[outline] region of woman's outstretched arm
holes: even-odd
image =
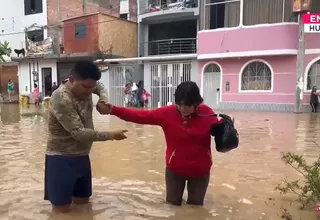
[[[118,117],[123,120],[139,124],[143,124],[156,125],[163,126],[166,120],[166,115],[170,106],[167,106],[155,109],[149,110],[130,108],[112,106],[110,114]]]

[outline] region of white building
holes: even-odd
[[[42,28],[47,25],[47,13],[46,0],[12,0],[8,1],[0,7],[0,42],[8,41],[13,53],[14,53],[13,49],[21,49],[26,47],[26,36],[31,40],[39,41],[46,38],[47,34],[46,29]],[[14,54],[11,55],[14,56]]]
[[[28,39],[34,42],[38,42],[47,38],[47,0],[11,0],[7,2],[0,7],[0,42],[3,42],[7,41],[12,51],[11,57],[15,57],[19,55],[13,50],[20,50],[24,49],[26,52],[27,40]],[[20,94],[27,93],[27,94],[31,93],[33,87],[32,76],[32,72],[38,68],[47,67],[46,63],[42,65],[32,62],[26,62],[28,61],[19,63],[18,79],[19,83],[19,90]],[[20,56],[24,56],[21,53]]]
[[[14,50],[26,49],[28,45],[27,38],[33,42],[37,42],[45,40],[48,37],[53,37],[48,35],[47,27],[49,18],[48,17],[47,8],[53,7],[51,1],[51,7],[46,0],[10,0],[0,8],[0,41],[8,41],[12,50],[11,59],[19,63],[19,90],[20,94],[31,95],[36,83],[40,92],[44,97],[51,94],[52,83],[56,82],[57,84],[69,74],[75,61],[66,54],[55,54],[48,51],[43,51],[40,46],[34,46],[40,49],[29,50],[26,57],[22,57],[22,54],[18,59]],[[129,19],[130,15],[129,4],[129,0],[120,0],[120,17],[124,19]],[[79,8],[83,7],[83,2],[79,0]]]
[[[174,92],[177,86],[183,81],[191,80],[196,82],[198,78],[197,43],[197,33],[201,28],[201,10],[204,0],[138,0],[138,13],[137,17],[138,29],[138,57],[134,58],[113,59],[103,60],[107,63],[114,63],[118,61],[119,65],[110,65],[110,84],[109,89],[110,97],[110,101],[118,105],[123,105],[122,100],[125,98],[119,96],[118,90],[128,81],[138,81],[135,78],[143,79],[144,83],[145,89],[151,93],[150,106],[154,108],[174,103]],[[119,72],[124,74],[121,82],[118,78]]]

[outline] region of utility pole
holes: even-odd
[[[301,0],[300,3],[301,3],[300,10],[298,15],[299,29],[299,35],[298,48],[296,66],[297,81],[296,82],[296,101],[294,111],[294,113],[302,113],[303,109],[302,108],[303,99],[304,85],[304,74],[305,70],[304,66],[305,46],[304,26],[302,17],[303,13],[304,0]]]

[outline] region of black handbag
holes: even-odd
[[[225,114],[220,114],[215,116],[220,117],[224,120],[220,123],[212,126],[210,133],[214,138],[216,146],[216,150],[219,152],[224,153],[228,152],[238,147],[239,143],[239,135],[237,130],[235,129],[234,124],[234,120],[229,116]]]

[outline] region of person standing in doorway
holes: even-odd
[[[125,101],[126,107],[132,106],[131,105],[131,84],[129,83],[128,82],[125,86],[124,92],[125,96]]]
[[[149,98],[150,96],[151,98],[151,94],[149,93],[145,90],[144,90],[142,94],[142,98],[144,106],[144,108],[148,108]]]
[[[138,89],[137,91],[138,107],[142,108],[144,107],[144,103],[143,99],[142,95],[143,97],[144,88],[143,81],[139,81],[137,85]]]
[[[315,85],[312,89],[310,96],[310,103],[312,110],[312,112],[317,112],[317,108],[319,105],[319,97],[320,93],[318,91],[317,93],[317,88]]]
[[[39,98],[40,95],[38,86],[35,82],[33,92],[33,96],[35,104],[36,105],[40,105]]]
[[[144,84],[143,81],[139,81],[138,86],[138,90],[137,95],[139,103],[139,107],[143,108],[147,108],[148,106],[148,101],[150,96],[151,98],[151,94],[147,92],[144,88]]]
[[[7,89],[9,102],[12,102],[12,96],[14,92],[15,88],[14,90],[14,84],[12,80],[10,79],[8,82]]]

